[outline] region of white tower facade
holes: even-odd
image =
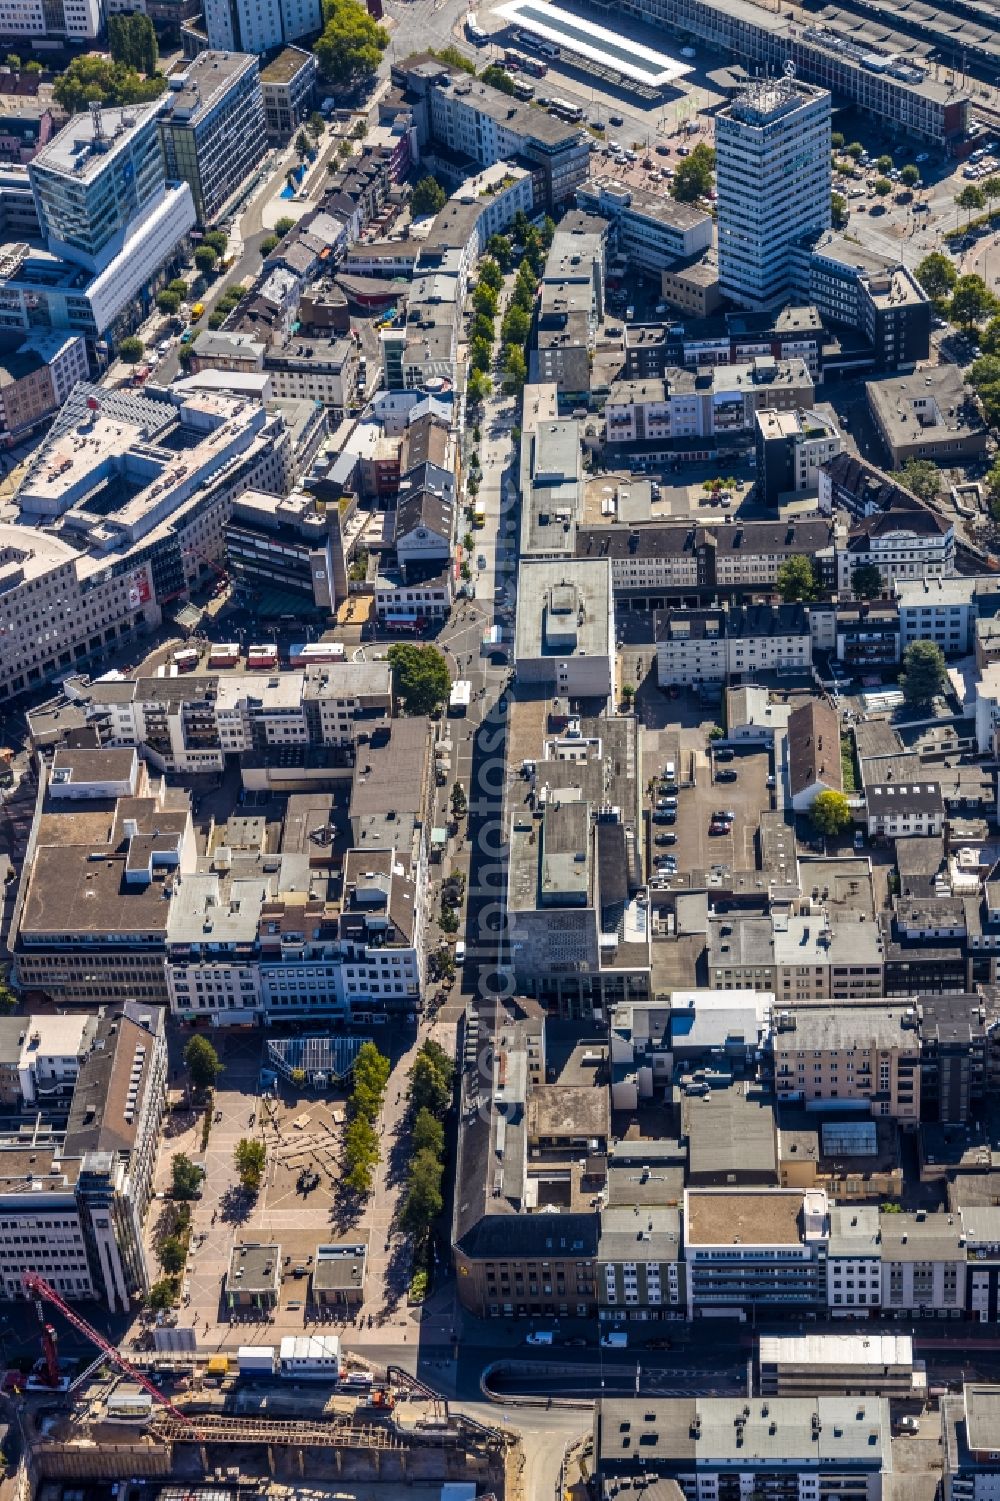
[[[735,100],[718,113],[716,124],[717,224],[720,285],[725,294],[744,307],[759,309],[782,305],[794,292],[794,246],[797,241],[828,228],[831,222],[831,99],[828,91],[799,82],[790,63],[783,77],[753,79]]]

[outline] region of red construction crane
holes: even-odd
[[[49,1385],[54,1389],[58,1389],[61,1381],[61,1373],[58,1356],[58,1348],[56,1331],[51,1324],[44,1323],[42,1333],[42,1344],[44,1355],[46,1378]]]
[[[141,1372],[132,1366],[116,1347],[66,1304],[60,1295],[37,1273],[25,1270],[20,1277],[25,1293],[49,1303],[59,1310],[71,1325],[81,1333],[127,1376],[136,1382],[179,1421],[190,1427],[194,1426],[189,1418],[181,1411]],[[55,1348],[54,1335],[46,1339],[50,1326],[46,1326],[43,1341],[49,1378],[54,1386],[58,1385],[59,1371]],[[56,1376],[52,1381],[53,1368]]]

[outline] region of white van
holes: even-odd
[[[464,963],[466,956],[466,946],[464,941],[458,940],[455,945],[454,957],[457,964]]]
[[[616,1330],[603,1335],[600,1342],[603,1348],[612,1349],[625,1349],[628,1345],[628,1335],[626,1331]]]
[[[554,1343],[554,1331],[536,1331],[526,1335],[525,1344],[532,1346],[552,1346]]]

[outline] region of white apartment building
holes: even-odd
[[[99,36],[103,24],[102,10],[98,0],[56,0],[53,5],[44,0],[0,0],[0,27],[5,37],[43,38],[53,41],[91,41]]]
[[[357,399],[358,347],[352,338],[314,338],[292,335],[283,346],[270,348],[265,358],[265,367],[270,377],[271,391],[276,398],[301,398],[319,402],[330,409],[334,418],[340,420]]]
[[[232,0],[205,0],[204,19],[210,49],[215,50],[261,54],[319,32],[323,24],[320,0]]]
[[[81,1165],[80,1160],[62,1161],[59,1149],[34,1150],[31,1179],[27,1179],[23,1152],[0,1153],[0,1296],[9,1301],[23,1297],[21,1274],[27,1270],[37,1271],[60,1293],[72,1299],[91,1299],[98,1295],[87,1246],[84,1218],[75,1191]]]
[[[627,185],[610,176],[597,176],[589,179],[576,190],[577,207],[586,212],[608,218],[612,225],[612,242],[615,249],[626,257],[633,268],[654,273],[707,249],[712,243],[712,219],[710,214],[696,205],[683,203],[666,195]]]
[[[687,1189],[684,1193],[684,1255],[687,1266],[687,1318],[718,1316],[722,1311],[770,1306],[815,1308],[826,1304],[825,1254],[829,1229],[829,1204],[823,1190]]]
[[[903,653],[914,640],[929,640],[940,646],[946,657],[963,656],[973,649],[976,614],[976,579],[968,577],[928,576],[896,578],[894,589],[900,618],[900,647]]]
[[[776,360],[770,356],[760,356],[747,363],[719,365],[707,373],[673,366],[662,380],[619,381],[612,385],[605,408],[608,444],[670,442],[693,438],[717,439],[753,430],[756,412],[767,407],[782,410],[813,407],[815,386],[804,360]]]
[[[838,587],[841,593],[850,593],[854,570],[862,566],[876,566],[880,571],[887,594],[903,582],[912,581],[917,587],[908,593],[908,603],[920,610],[920,587],[927,583],[926,597],[935,599],[933,579],[950,579],[956,568],[956,543],[953,523],[928,508],[894,508],[876,513],[852,526],[846,549],[838,553]],[[963,591],[949,597],[949,590],[941,593],[941,600],[958,601],[959,611],[954,620],[949,610],[939,623],[945,627],[945,636],[952,624],[969,627],[960,614]]]
[[[998,754],[998,729],[1000,725],[1000,663],[992,663],[982,670],[976,685],[976,699],[975,706],[977,747],[982,755]]]
[[[881,1302],[885,1314],[963,1317],[966,1295],[967,1255],[961,1217],[918,1211],[880,1216],[882,1273]]]
[[[720,610],[667,610],[657,614],[654,621],[657,658],[657,679],[660,686],[685,685],[699,681],[724,681],[733,676],[752,675],[757,672],[809,670],[812,659],[812,646],[807,611],[800,605],[758,605]]]
[[[154,1164],[166,1094],[166,1044],[162,1009],[127,1002],[78,1018],[85,1032],[65,1125],[47,1145],[10,1143],[0,1153],[0,1298],[23,1298],[22,1272],[35,1270],[69,1299],[102,1298],[112,1311],[126,1310],[149,1289],[150,1278],[141,1231],[152,1194]],[[31,1018],[31,1022],[64,1020],[68,1018]]]
[[[80,1061],[89,1040],[89,1015],[78,1014],[53,1016],[39,1015],[25,1018],[24,1038],[18,1063],[18,1071],[22,1101],[27,1106],[49,1104],[71,1092],[79,1073]]]
[[[865,793],[868,833],[871,838],[897,839],[907,837],[939,835],[943,830],[945,819],[945,807],[940,784],[933,781],[916,783],[892,782],[866,784]]]
[[[767,504],[777,506],[779,502],[818,491],[821,467],[841,450],[841,438],[835,415],[829,407],[804,411],[758,410],[755,415],[756,477],[759,491]]]
[[[867,1318],[869,1309],[879,1307],[881,1300],[881,1246],[879,1210],[873,1206],[853,1206],[833,1204],[830,1210],[830,1233],[827,1255],[827,1304],[831,1316]]]
[[[829,228],[831,220],[831,101],[829,92],[795,80],[793,70],[786,78],[756,77],[716,116],[717,231],[720,285],[724,293],[743,306],[760,309],[788,302],[794,283],[794,244],[806,235]]]
[[[392,716],[391,670],[388,663],[342,662],[268,675],[249,673],[194,673],[172,678],[141,678],[130,681],[95,681],[87,692],[86,715],[99,725],[108,745],[135,746],[156,769],[177,772],[222,771],[226,755],[283,745],[304,744],[343,748],[352,745],[365,727]]]

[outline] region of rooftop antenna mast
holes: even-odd
[[[105,137],[101,104],[99,100],[92,100],[89,104],[92,122],[93,132],[93,137],[95,141],[102,141]]]

